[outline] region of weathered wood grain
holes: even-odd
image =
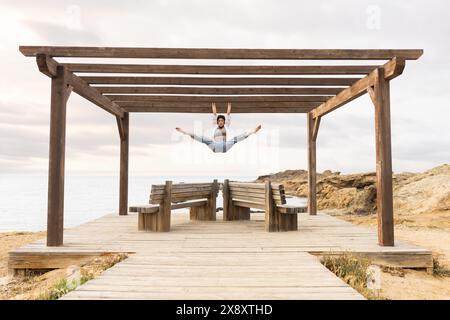
[[[253,59],[298,60],[302,59],[313,60],[381,60],[390,59],[394,57],[400,57],[413,60],[417,59],[423,54],[423,50],[419,49],[235,49],[203,48],[153,48],[119,47],[88,47],[66,46],[20,46],[19,49],[25,56],[34,56],[38,54],[46,54],[53,57],[82,57],[105,58],[156,58],[179,59]]]

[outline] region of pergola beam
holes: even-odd
[[[121,108],[130,107],[146,107],[161,106],[185,108],[188,109],[192,107],[205,107],[209,108],[209,112],[211,112],[211,101],[197,102],[167,101],[157,101],[153,102],[141,101],[122,101],[117,103]],[[268,101],[257,101],[253,102],[240,102],[233,104],[233,112],[238,108],[242,109],[247,108],[261,108],[261,111],[266,108],[289,107],[302,107],[313,108],[320,104],[320,102],[288,102],[278,101],[272,102]],[[225,106],[225,102],[222,102],[223,106]]]
[[[420,49],[309,49],[229,49],[207,48],[141,48],[119,47],[93,47],[39,46],[20,46],[19,49],[25,56],[34,56],[41,53],[54,57],[74,57],[97,58],[132,58],[197,59],[263,59],[286,60],[381,60],[390,59],[396,56],[412,60],[418,59],[424,52]]]
[[[359,77],[345,78],[312,78],[289,78],[285,77],[281,78],[267,77],[258,78],[256,77],[151,77],[119,76],[83,76],[82,79],[90,84],[116,84],[139,85],[215,85],[226,86],[259,85],[297,86],[301,85],[324,86],[344,86],[351,85],[360,79]]]
[[[93,103],[110,113],[123,119],[124,111],[118,105],[110,100],[99,92],[93,87],[89,86],[85,81],[76,75],[70,73],[68,80],[69,84],[73,87],[73,91]]]
[[[120,139],[122,140],[126,139],[126,136],[124,123],[123,119],[118,116],[116,116],[116,120],[119,134]]]
[[[292,94],[305,95],[334,95],[342,91],[345,87],[290,87],[286,88],[280,87],[211,87],[162,87],[140,86],[136,87],[126,86],[94,86],[101,93],[124,94],[190,94],[221,95],[253,95],[257,94],[264,95],[288,95]]]
[[[331,96],[305,96],[232,96],[210,96],[180,95],[104,95],[109,99],[114,102],[118,103],[126,101],[129,102],[142,101],[149,102],[187,102],[191,103],[200,102],[276,102],[323,102],[328,100]]]
[[[179,104],[169,103],[153,103],[149,105],[136,106],[132,105],[122,107],[127,112],[152,112],[175,113],[211,113],[211,104],[201,106],[183,103]],[[232,111],[234,114],[243,113],[306,113],[311,111],[314,107],[283,107],[277,106],[261,108],[262,107],[243,107],[235,104]],[[225,103],[222,107],[218,105],[217,108],[218,113],[225,113],[226,109]]]
[[[38,66],[39,71],[44,74],[51,78],[56,77],[57,75],[57,71],[58,63],[53,59],[47,55],[43,54],[40,54],[36,55],[36,62]]]
[[[320,117],[348,103],[367,92],[368,88],[374,86],[376,75],[378,68],[365,77],[359,80],[349,87],[343,90],[335,96],[322,104],[312,111],[312,116],[315,118]],[[382,66],[384,79],[390,80],[401,74],[405,66],[405,60],[398,58],[394,58]]]
[[[116,116],[123,117],[123,110],[113,102],[104,96],[93,87],[92,87],[82,79],[68,70],[63,66],[58,64],[54,59],[46,55],[38,54],[36,60],[39,70],[46,75],[52,78],[58,76],[58,69],[60,66],[65,74],[65,81],[71,92],[72,90],[84,98]],[[66,101],[68,99],[67,95]]]
[[[71,72],[94,73],[126,73],[149,74],[203,74],[226,75],[362,75],[367,74],[379,66],[377,65],[316,65],[301,66],[295,65],[290,66],[288,65],[279,66],[269,65],[248,65],[244,66],[236,65],[164,65],[153,64],[151,65],[141,64],[102,64],[80,63],[63,63]]]
[[[320,124],[321,117],[319,117],[314,119],[314,123],[312,131],[312,140],[316,141],[317,137]]]

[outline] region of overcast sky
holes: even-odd
[[[16,1],[2,0],[0,6],[0,61],[2,70],[0,88],[0,174],[46,174],[48,167],[48,150],[50,95],[50,79],[38,72],[34,59],[24,57],[18,50],[19,45],[129,46],[144,47],[285,48],[333,49],[338,48],[373,48],[424,49],[424,54],[418,61],[408,61],[403,74],[391,82],[392,149],[394,171],[420,171],[448,162],[450,158],[450,54],[450,23],[448,18],[450,6],[448,1],[300,1],[219,1],[207,0],[185,1]],[[177,126],[208,131],[212,125],[208,114],[140,114],[130,115],[130,174],[136,175],[258,175],[288,169],[306,169],[306,114],[234,114],[232,128],[237,133],[261,123],[263,128],[258,134],[238,144],[228,154],[214,154],[205,146],[182,137],[173,130]],[[370,98],[366,95],[322,118],[317,143],[317,171],[328,169],[344,172],[375,171],[374,113]],[[66,146],[66,174],[117,175],[119,166],[119,139],[115,117],[72,93],[68,104]],[[155,62],[141,59],[138,63]]]

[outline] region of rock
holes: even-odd
[[[71,265],[73,266],[69,266],[66,270],[67,278],[66,276],[68,287],[72,289],[73,289],[80,285],[81,277],[81,271],[80,267],[76,265]]]
[[[421,173],[414,173],[406,172],[393,175],[394,205],[394,212],[400,214],[411,214],[437,212],[441,214],[450,214],[450,165],[445,164]],[[319,210],[330,209],[336,209],[344,213],[363,215],[375,214],[376,210],[376,172],[353,174],[342,174],[326,170],[317,174],[317,201]],[[287,194],[303,197],[307,197],[307,170],[287,170],[258,177],[254,182],[260,182],[268,180],[279,183],[283,183]]]

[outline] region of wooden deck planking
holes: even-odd
[[[373,258],[394,264],[410,264],[417,267],[426,267],[431,257],[431,251],[397,240],[394,247],[378,247],[376,233],[364,227],[356,226],[323,213],[313,216],[303,213],[299,215],[299,231],[271,233],[264,231],[263,213],[253,213],[250,221],[222,221],[220,212],[217,221],[190,221],[186,209],[172,213],[172,225],[170,233],[158,233],[137,231],[137,214],[131,214],[127,216],[107,215],[77,227],[65,230],[64,247],[46,247],[43,239],[10,252],[10,267],[17,269],[27,267],[32,268],[47,263],[70,263],[72,257],[92,255],[111,252],[131,252],[130,257],[107,270],[100,276],[66,295],[65,299],[279,299],[359,299],[363,297],[344,283],[321,264],[315,255],[339,254],[345,252],[367,255]]]
[[[222,254],[217,252],[192,254],[178,253],[175,257],[164,253],[148,256],[137,254],[107,270],[99,277],[81,286],[76,290],[66,295],[64,299],[196,299],[363,299],[360,295],[344,283],[318,262],[317,258],[304,252],[289,254],[254,253],[250,255],[243,253]]]

